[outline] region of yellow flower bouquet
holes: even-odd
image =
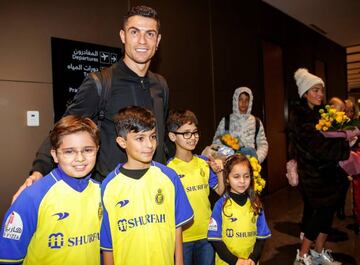
[[[254,157],[248,156],[253,172],[254,180],[254,188],[255,192],[260,193],[261,193],[264,188],[265,188],[266,181],[260,176],[261,166],[258,160]]]
[[[225,145],[229,147],[235,151],[238,151],[240,148],[240,143],[239,139],[233,136],[229,133],[226,133],[220,137],[221,142]]]
[[[316,130],[324,132],[331,131],[336,131],[348,129],[347,127],[352,125],[349,124],[350,120],[343,111],[339,111],[334,108],[333,108],[326,104],[325,109],[320,109],[319,112],[321,116],[318,123],[315,125]]]
[[[319,131],[327,138],[343,138],[350,139],[358,135],[359,135],[359,120],[350,120],[343,111],[339,111],[333,108],[326,104],[325,109],[320,109],[319,112],[321,116],[318,123],[315,125],[315,129]]]

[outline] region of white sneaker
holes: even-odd
[[[303,257],[300,257],[299,255],[299,250],[297,250],[297,253],[296,258],[293,264],[294,265],[313,265],[311,255],[306,254],[305,253]]]
[[[320,252],[322,253],[319,253],[314,250],[310,250],[310,253],[312,257],[313,265],[340,265],[343,263],[334,260],[331,254],[332,251],[328,249],[324,249]]]

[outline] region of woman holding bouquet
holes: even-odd
[[[307,264],[305,265],[322,264],[341,264],[333,259],[331,255],[331,251],[324,248],[325,243],[332,224],[333,218],[339,197],[339,192],[338,185],[343,182],[346,175],[344,171],[338,166],[338,161],[345,160],[349,157],[349,143],[343,138],[325,138],[315,127],[320,118],[319,110],[322,106],[322,102],[324,97],[324,83],[322,79],[309,73],[307,69],[301,68],[295,72],[295,78],[300,98],[300,104],[293,109],[290,116],[289,133],[291,148],[291,157],[297,161],[299,178],[299,186],[302,196],[304,204],[304,214],[302,222],[302,229],[304,236],[300,250],[297,253],[294,265]],[[314,241],[315,249],[309,249]]]

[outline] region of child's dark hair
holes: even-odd
[[[53,149],[58,149],[62,142],[62,139],[64,136],[80,132],[88,132],[97,147],[99,144],[99,131],[95,123],[89,118],[78,116],[73,115],[69,115],[60,119],[54,126],[49,135],[51,147]]]
[[[130,9],[125,16],[124,14],[123,21],[123,29],[125,29],[125,26],[129,18],[133,16],[140,16],[144,17],[151,18],[155,19],[157,23],[157,27],[158,33],[160,30],[160,19],[156,10],[150,7],[144,5],[140,5],[138,6],[134,6],[130,8]]]
[[[169,113],[167,121],[167,128],[169,132],[173,132],[175,131],[185,124],[194,124],[197,128],[198,126],[198,121],[195,114],[192,111],[188,110],[170,110]]]
[[[224,194],[226,198],[223,205],[223,213],[227,216],[228,216],[225,212],[224,208],[227,202],[230,198],[229,194],[231,189],[228,179],[230,173],[235,165],[238,164],[243,163],[247,165],[250,171],[250,176],[251,180],[250,183],[249,188],[245,191],[250,199],[251,207],[254,213],[254,215],[258,215],[260,212],[262,208],[262,204],[260,199],[257,193],[255,192],[254,187],[254,181],[253,170],[251,164],[249,160],[245,155],[241,154],[236,154],[227,158],[224,163],[223,175],[224,185],[225,187]]]
[[[140,107],[136,106],[130,106],[119,110],[119,112],[115,115],[114,120],[115,125],[117,133],[117,135],[122,137],[126,139],[127,134],[131,132],[137,133],[143,131],[150,131],[156,127],[156,122],[155,118],[153,114],[150,110]]]

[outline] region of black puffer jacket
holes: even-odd
[[[162,76],[150,72],[144,77],[140,77],[130,69],[126,65],[121,59],[115,66],[113,70],[111,92],[110,98],[106,108],[105,119],[102,123],[100,134],[100,138],[101,142],[96,164],[94,178],[100,181],[112,170],[115,168],[118,163],[126,161],[126,154],[119,147],[116,142],[116,133],[114,124],[112,120],[114,115],[122,108],[133,105],[147,108],[153,111],[157,120],[158,147],[153,160],[164,163],[165,161],[164,147],[165,131],[165,121],[168,108],[168,89],[166,81]],[[80,115],[96,119],[98,111],[100,97],[93,79],[87,77],[81,85],[72,103],[67,109],[64,115]],[[48,137],[40,147],[33,162],[32,171],[38,171],[45,175],[49,173],[54,167],[53,161],[50,152],[50,143]]]
[[[350,151],[349,144],[344,138],[326,138],[314,128],[320,117],[319,111],[319,106],[312,109],[307,105],[306,101],[302,101],[300,105],[296,106],[291,113],[289,126],[290,148],[292,158],[296,159],[298,163],[299,183],[299,187],[305,199],[315,208],[330,206],[335,206],[339,195],[339,186],[343,183],[346,176],[345,172],[338,166],[338,162],[342,160],[346,160],[349,156]]]

